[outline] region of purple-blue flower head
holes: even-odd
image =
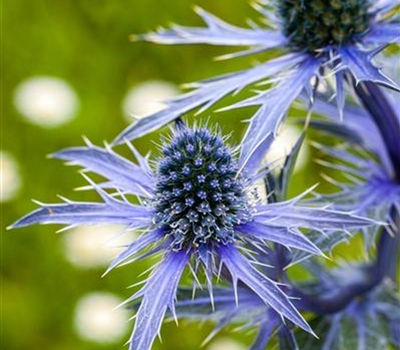
[[[277,0],[275,2],[283,33],[289,40],[289,44],[294,50],[314,52],[331,45],[336,47],[350,43],[354,43],[369,30],[373,20],[372,3],[370,0],[330,0],[326,1],[318,0],[309,1],[299,0]]]
[[[236,162],[229,147],[225,146],[222,138],[218,135],[213,135],[206,129],[184,129],[175,136],[169,144],[163,146],[163,156],[158,163],[156,174],[158,179],[155,191],[154,202],[155,217],[154,222],[159,228],[166,231],[173,241],[172,245],[174,250],[189,249],[194,249],[199,251],[211,249],[216,245],[232,243],[235,239],[235,227],[251,220],[253,211],[245,190],[247,183],[246,177],[240,173]]]
[[[311,125],[328,134],[338,137],[351,145],[341,149],[317,145],[320,149],[334,158],[336,163],[320,162],[325,166],[343,171],[351,182],[330,180],[341,190],[337,193],[320,197],[330,203],[334,203],[334,207],[340,210],[352,211],[360,215],[365,215],[383,221],[392,222],[391,213],[392,208],[400,214],[400,185],[396,169],[399,164],[394,164],[385,144],[389,140],[384,140],[374,122],[365,110],[356,105],[348,103],[344,106],[344,120],[340,123],[336,117],[336,109],[332,104],[317,98],[313,106],[314,111],[328,118],[328,120],[312,120]],[[393,108],[394,116],[398,126],[391,129],[392,135],[396,143],[400,129],[400,114],[397,108]],[[376,230],[364,229],[365,243],[369,246],[374,242]],[[381,109],[381,119],[386,118],[385,111]],[[400,146],[397,146],[397,156],[400,157]],[[388,98],[389,107],[392,107],[390,101]],[[356,152],[355,144],[359,145]]]
[[[195,275],[201,266],[205,271],[206,281],[212,301],[214,280],[212,276],[220,274],[221,270],[227,271],[236,296],[239,281],[279,314],[307,331],[312,332],[309,326],[283,291],[277,282],[264,275],[255,266],[255,257],[252,251],[263,245],[274,243],[316,254],[323,254],[301,231],[302,228],[322,232],[326,230],[356,228],[372,224],[369,220],[325,208],[298,206],[299,198],[279,203],[258,203],[253,195],[252,187],[260,175],[262,154],[258,152],[245,167],[241,167],[235,151],[226,145],[223,137],[205,128],[190,128],[180,125],[169,140],[164,142],[160,157],[154,161],[154,167],[129,144],[138,161],[138,165],[116,154],[110,147],[100,148],[88,143],[88,147],[70,148],[57,153],[54,157],[72,162],[100,175],[107,179],[105,183],[96,184],[88,180],[101,197],[101,202],[79,202],[69,201],[59,204],[42,204],[41,208],[20,219],[13,227],[19,227],[40,223],[57,223],[71,226],[110,223],[127,225],[127,230],[142,229],[142,235],[135,240],[111,263],[109,270],[121,264],[159,253],[163,253],[163,258],[153,269],[144,286],[129,301],[142,298],[137,314],[135,328],[130,341],[130,349],[150,349],[168,309],[174,314],[174,305],[179,281],[186,267],[190,266]],[[131,195],[139,197],[141,205],[130,203]]]
[[[166,102],[166,108],[135,122],[119,135],[115,142],[120,143],[127,139],[135,139],[166,124],[192,110],[196,110],[199,114],[227,95],[239,92],[246,87],[257,84],[258,91],[255,96],[227,106],[223,110],[257,105],[258,109],[251,119],[243,144],[241,161],[244,165],[263,143],[272,141],[274,135],[292,103],[304,89],[311,98],[317,85],[312,81],[320,81],[326,76],[334,76],[336,83],[336,96],[339,112],[343,109],[345,98],[345,76],[351,74],[356,82],[369,81],[397,90],[399,86],[380,71],[371,60],[388,44],[400,42],[400,22],[393,16],[395,7],[400,4],[399,0],[382,0],[373,2],[368,0],[308,0],[276,0],[267,2],[260,2],[255,5],[268,22],[269,27],[262,27],[251,21],[251,28],[241,28],[227,23],[199,8],[195,9],[208,27],[185,27],[176,25],[169,29],[161,29],[156,32],[134,37],[138,39],[163,44],[201,44],[250,47],[246,50],[224,56],[225,59],[277,49],[282,49],[282,56],[259,64],[252,68],[215,77],[187,85],[194,90]],[[276,84],[266,91],[261,87],[272,82]]]

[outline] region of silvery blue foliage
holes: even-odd
[[[206,23],[206,27],[187,27],[175,25],[170,29],[161,29],[156,32],[138,36],[138,39],[163,44],[201,44],[251,47],[247,50],[222,57],[230,58],[277,49],[283,49],[282,56],[262,63],[250,69],[223,75],[189,85],[193,90],[174,99],[166,101],[167,107],[161,111],[135,122],[119,135],[115,142],[119,143],[127,139],[135,139],[170,122],[191,110],[198,109],[197,114],[202,112],[227,95],[238,92],[244,88],[255,83],[261,86],[271,82],[277,83],[271,88],[259,91],[255,96],[226,107],[222,110],[251,106],[257,106],[258,110],[250,120],[248,129],[241,150],[243,164],[247,162],[258,148],[272,141],[274,135],[292,103],[303,90],[307,91],[311,98],[317,84],[311,84],[312,78],[316,78],[317,82],[326,76],[333,75],[336,81],[336,98],[340,114],[345,103],[345,82],[347,74],[351,74],[357,82],[370,81],[399,91],[399,86],[382,72],[372,62],[373,57],[387,44],[400,41],[400,23],[397,18],[390,17],[392,10],[399,4],[399,0],[383,0],[375,2],[367,0],[348,1],[340,0],[323,1],[281,0],[255,3],[255,7],[268,21],[268,26],[261,27],[251,21],[251,28],[242,28],[231,25],[197,7],[196,11]]]
[[[131,349],[150,350],[165,317],[217,321],[214,333],[232,323],[258,331],[250,350],[264,350],[275,335],[280,349],[367,350],[400,345],[399,325],[400,303],[395,293],[400,237],[400,115],[397,107],[399,85],[380,71],[372,59],[388,45],[400,42],[399,1],[339,0],[276,0],[254,4],[267,22],[263,27],[251,22],[249,29],[233,26],[196,7],[207,27],[173,27],[137,37],[142,40],[165,44],[202,44],[251,47],[222,57],[226,59],[279,49],[282,55],[251,68],[191,84],[193,90],[166,102],[166,108],[134,123],[118,136],[115,143],[126,143],[137,163],[117,154],[110,146],[98,147],[87,141],[87,146],[65,149],[53,155],[103,177],[106,181],[97,183],[84,175],[101,200],[97,202],[78,202],[65,199],[61,204],[39,204],[40,208],[20,219],[12,227],[20,227],[36,224],[63,224],[69,228],[85,224],[119,224],[141,233],[111,264],[106,272],[120,265],[157,255],[163,255],[139,290],[127,302],[137,311],[135,327],[129,342]],[[340,190],[326,196],[314,193],[314,187],[294,198],[288,199],[287,193],[295,163],[305,138],[305,130],[285,159],[281,168],[275,170],[273,164],[265,164],[265,156],[279,127],[291,105],[299,96],[309,113],[314,112],[326,118],[314,118],[306,124],[323,132],[330,145],[313,142],[330,159],[318,162],[340,174],[342,180],[331,180]],[[258,106],[242,141],[237,147],[231,147],[218,129],[186,126],[180,117],[192,110],[201,113],[223,98],[256,84],[261,88],[256,95],[223,108],[227,110],[249,106]],[[339,243],[350,240],[362,230],[367,261],[348,264],[342,262],[329,269],[320,257],[332,252]],[[163,138],[159,157],[142,156],[129,141],[172,122],[176,123],[170,136]],[[286,271],[293,265],[298,265],[311,275],[302,283],[293,280]],[[187,269],[193,276],[193,288],[182,286],[180,281]],[[390,95],[380,87],[389,88],[398,95]],[[259,185],[268,193],[264,198],[260,193]],[[333,91],[323,89],[333,81]],[[309,314],[309,323],[303,318],[304,311]]]
[[[132,148],[138,160],[138,165],[117,155],[111,148],[100,148],[88,143],[87,147],[67,149],[56,153],[54,157],[71,162],[105,177],[107,181],[98,185],[90,182],[103,201],[94,203],[67,201],[61,204],[41,204],[41,208],[20,219],[13,227],[20,227],[40,223],[59,223],[71,227],[83,224],[125,224],[128,230],[142,228],[143,234],[130,244],[110,265],[109,270],[121,264],[164,251],[164,257],[147,280],[145,286],[129,300],[142,299],[138,312],[134,331],[130,341],[132,349],[149,349],[160,328],[165,312],[170,308],[174,314],[174,302],[179,281],[186,266],[191,263],[195,275],[199,267],[204,268],[211,299],[213,294],[213,275],[219,275],[222,267],[227,268],[233,287],[232,295],[236,295],[239,282],[251,290],[266,304],[282,316],[311,333],[311,329],[276,281],[261,273],[254,265],[253,251],[260,245],[273,243],[319,255],[323,253],[299,229],[304,228],[321,232],[369,226],[372,221],[324,207],[306,207],[299,204],[299,198],[277,203],[260,203],[251,187],[257,177],[261,159],[255,159],[244,168],[239,168],[240,159],[236,159],[231,148],[225,145],[223,138],[205,128],[190,128],[180,125],[169,141],[163,141],[162,154],[152,169],[147,158],[143,158]],[[143,198],[140,205],[132,204],[127,198],[128,194]],[[110,187],[112,192],[105,192]]]
[[[214,308],[211,308],[209,295],[203,290],[198,291],[193,298],[189,289],[180,289],[178,293],[180,297],[176,305],[176,312],[178,317],[193,320],[209,320],[215,322],[216,326],[205,342],[209,341],[213,337],[223,328],[230,324],[243,324],[242,329],[250,329],[256,327],[258,334],[251,345],[250,350],[263,350],[275,332],[281,328],[286,328],[285,324],[277,313],[266,305],[255,293],[240,285],[237,291],[238,304],[229,287],[220,287],[214,290]]]
[[[391,345],[398,347],[400,343],[398,325],[400,321],[400,302],[394,283],[383,278],[375,264],[366,264],[356,265],[344,264],[330,271],[317,261],[308,260],[303,266],[314,276],[310,280],[287,288],[287,294],[293,298],[295,306],[302,311],[313,312],[315,316],[311,323],[320,338],[306,337],[300,332],[295,332],[293,325],[283,321],[276,312],[262,302],[257,295],[244,286],[238,288],[239,305],[235,306],[236,301],[229,292],[230,287],[215,289],[214,298],[215,309],[211,309],[209,297],[204,291],[197,293],[196,297],[190,296],[187,290],[180,290],[181,299],[177,302],[176,309],[179,317],[195,320],[209,319],[217,323],[209,339],[228,324],[244,324],[243,328],[257,328],[257,334],[249,350],[265,350],[274,335],[278,334],[282,349],[314,349],[333,350],[353,348],[362,350],[387,349]],[[270,255],[262,252],[258,257],[259,261],[271,263]],[[350,298],[355,292],[359,298]],[[378,287],[370,289],[371,284]],[[265,268],[263,273],[269,274]]]
[[[323,99],[316,99],[312,109],[328,119],[311,121],[312,126],[326,133],[337,137],[348,143],[340,148],[321,145],[316,145],[323,153],[332,157],[334,162],[318,161],[325,166],[345,173],[348,179],[348,183],[331,179],[329,180],[341,190],[336,193],[319,197],[329,203],[334,203],[335,208],[354,212],[360,215],[367,215],[386,222],[392,222],[391,209],[393,208],[400,214],[400,184],[397,178],[396,160],[391,157],[386,146],[389,140],[384,140],[373,120],[364,109],[357,105],[348,103],[344,107],[344,117],[342,121],[337,120],[335,106]],[[374,243],[377,229],[372,227],[364,230],[364,240],[368,247]],[[400,114],[397,108],[391,108],[395,118],[400,126]],[[397,139],[393,142],[398,145],[396,153],[400,159],[400,144]],[[387,112],[382,112],[381,119],[385,119]],[[393,137],[396,137],[396,129],[393,129]],[[391,106],[389,95],[386,99]]]
[[[311,309],[316,307],[319,299],[323,300],[325,294],[327,299],[333,294],[339,295],[344,289],[359,288],[358,292],[361,297],[354,299],[341,309],[336,312],[325,312],[317,319],[315,328],[322,338],[318,341],[310,338],[302,340],[304,348],[315,349],[319,348],[327,350],[353,348],[363,350],[378,348],[387,349],[391,346],[399,347],[398,326],[400,319],[400,300],[393,283],[385,279],[375,288],[366,293],[362,289],[367,279],[380,278],[373,265],[347,265],[343,264],[330,272],[323,268],[313,268],[316,280],[310,282],[305,288],[310,290],[309,295],[315,295],[317,302],[311,298],[309,300],[305,299],[301,302],[305,308]]]

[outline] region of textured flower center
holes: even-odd
[[[251,220],[250,208],[244,191],[245,179],[238,172],[237,164],[232,156],[230,148],[224,145],[223,139],[218,135],[213,135],[206,129],[192,129],[186,128],[177,133],[168,145],[163,148],[164,157],[160,160],[157,172],[158,179],[155,200],[155,211],[154,222],[160,227],[166,229],[167,234],[173,238],[173,248],[178,249],[205,244],[221,243],[226,244],[234,240],[234,230],[235,226]]]
[[[282,23],[284,35],[288,38],[293,48],[297,50],[303,50],[314,51],[325,47],[328,45],[339,45],[354,40],[356,36],[368,31],[371,17],[370,10],[370,0],[278,0],[278,10]]]

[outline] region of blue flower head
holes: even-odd
[[[245,190],[246,184],[246,178],[238,170],[238,166],[230,148],[224,145],[223,139],[218,135],[213,135],[205,128],[193,130],[186,128],[174,137],[171,142],[163,147],[163,158],[159,161],[156,173],[158,180],[156,187],[154,207],[155,212],[154,223],[161,229],[165,230],[172,237],[173,250],[188,249],[202,250],[211,249],[216,245],[232,243],[235,239],[235,228],[251,220],[252,216],[252,209]]]
[[[179,281],[187,265],[195,275],[201,266],[204,270],[212,303],[214,275],[220,276],[221,270],[233,287],[232,295],[238,301],[238,281],[250,290],[265,304],[282,317],[286,318],[307,331],[313,332],[276,281],[263,274],[254,265],[254,253],[260,245],[275,243],[315,254],[323,254],[301,231],[301,227],[322,232],[334,229],[344,229],[369,225],[371,221],[322,207],[303,207],[298,204],[299,198],[280,203],[266,203],[255,200],[252,187],[262,172],[261,160],[264,154],[258,153],[244,167],[240,167],[241,161],[219,133],[212,132],[205,128],[189,128],[180,124],[169,141],[165,141],[161,151],[162,155],[151,166],[147,158],[142,156],[129,144],[138,161],[138,165],[116,154],[110,147],[100,148],[88,143],[87,147],[70,148],[55,154],[56,158],[69,161],[106,178],[107,182],[96,184],[88,179],[101,198],[100,202],[76,202],[67,200],[60,204],[41,204],[41,208],[20,219],[13,227],[20,227],[38,223],[58,223],[73,226],[88,224],[113,223],[127,225],[127,230],[142,229],[142,235],[132,242],[111,264],[108,271],[119,265],[161,252],[165,253],[163,259],[156,265],[144,285],[129,301],[141,298],[134,331],[130,340],[130,349],[150,349],[168,309],[175,313],[174,304]],[[128,199],[133,195],[139,197],[141,205],[134,204]]]
[[[237,93],[246,87],[258,84],[258,91],[256,95],[223,108],[223,110],[257,105],[258,109],[250,120],[241,151],[241,166],[245,164],[259,148],[272,141],[291,104],[304,89],[311,99],[319,83],[325,76],[333,76],[336,82],[336,98],[339,112],[342,113],[345,100],[345,91],[344,86],[347,78],[353,77],[356,84],[366,81],[373,82],[396,90],[400,87],[383,73],[372,62],[373,57],[389,44],[400,41],[400,23],[393,15],[395,7],[400,4],[398,0],[382,0],[373,2],[368,0],[276,0],[267,2],[259,2],[255,6],[267,20],[269,27],[262,27],[252,22],[251,28],[242,28],[228,24],[199,8],[195,9],[208,27],[185,27],[176,25],[169,29],[161,29],[156,32],[134,37],[138,39],[164,44],[203,44],[251,47],[246,50],[224,56],[225,59],[277,49],[282,49],[282,56],[259,64],[252,68],[187,85],[194,90],[166,102],[166,108],[135,122],[119,135],[115,142],[120,143],[127,139],[135,139],[168,123],[193,110],[200,113],[227,95]],[[277,83],[271,88],[263,91],[262,86],[272,82]]]
[[[283,33],[289,40],[289,46],[294,50],[314,52],[328,46],[339,46],[356,43],[358,39],[368,31],[373,21],[372,4],[371,0],[330,0],[326,1],[318,0],[311,1],[295,0],[279,0],[275,2]]]
[[[399,164],[395,164],[395,159],[400,159],[400,145],[398,141],[396,131],[400,131],[400,113],[392,104],[389,96],[387,96],[387,110],[381,109],[379,113],[382,119],[388,119],[387,114],[391,110],[397,125],[393,125],[392,133],[393,143],[397,145],[394,151],[396,157],[392,157],[386,146],[389,140],[383,138],[369,114],[359,106],[349,103],[344,106],[344,122],[339,122],[336,117],[336,108],[332,104],[317,98],[313,106],[314,111],[326,117],[326,120],[313,120],[310,125],[330,135],[335,136],[347,142],[346,146],[339,149],[321,145],[317,145],[323,152],[333,157],[336,162],[332,163],[321,161],[322,165],[345,172],[346,176],[351,182],[345,183],[331,179],[332,183],[338,187],[340,191],[330,195],[321,196],[321,199],[334,204],[334,208],[353,212],[375,218],[381,221],[392,223],[393,211],[400,213],[400,180],[397,174]],[[377,228],[364,229],[364,241],[369,248],[374,242]]]

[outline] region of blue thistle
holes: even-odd
[[[336,109],[332,104],[321,99],[317,99],[313,107],[314,111],[328,118],[324,120],[313,120],[310,125],[324,132],[337,137],[347,142],[349,146],[341,149],[317,145],[322,151],[335,159],[337,163],[319,162],[328,167],[344,171],[351,182],[345,183],[330,179],[340,190],[337,194],[321,196],[321,199],[333,204],[336,209],[349,211],[375,218],[381,221],[392,223],[393,210],[400,215],[400,180],[397,173],[399,165],[395,161],[400,158],[400,145],[397,138],[400,131],[400,112],[392,104],[389,96],[384,95],[388,104],[386,110],[380,109],[382,123],[390,121],[388,113],[390,109],[393,119],[398,123],[391,129],[391,136],[395,149],[392,155],[386,145],[390,143],[390,139],[383,139],[377,127],[367,111],[356,105],[346,104],[344,108],[344,122],[339,122],[336,117]],[[374,242],[377,228],[364,229],[364,240],[368,248]],[[353,151],[356,144],[358,152]]]
[[[207,249],[216,244],[225,244],[232,243],[235,239],[235,227],[244,224],[252,219],[252,210],[245,191],[246,179],[240,172],[230,149],[219,135],[213,135],[206,129],[183,129],[171,142],[163,147],[163,158],[159,161],[156,173],[158,179],[154,201],[155,216],[153,221],[161,229],[168,231],[173,240],[173,249],[179,250],[183,248],[200,247],[195,249]]]
[[[233,297],[238,302],[237,290],[239,281],[275,312],[307,331],[313,332],[278,283],[253,266],[254,259],[252,251],[256,251],[259,245],[274,243],[320,255],[321,251],[301,233],[301,228],[323,232],[335,229],[359,228],[372,223],[367,219],[325,208],[298,206],[299,198],[277,203],[262,203],[255,200],[251,188],[262,170],[261,161],[264,153],[257,153],[243,168],[232,149],[226,146],[223,137],[204,128],[188,128],[180,124],[171,139],[162,146],[162,154],[153,170],[147,158],[143,157],[129,144],[138,161],[137,165],[118,155],[109,146],[103,149],[88,143],[87,147],[71,148],[56,153],[54,157],[72,162],[98,174],[107,179],[105,183],[96,184],[87,179],[102,199],[101,203],[67,201],[61,204],[41,204],[41,208],[20,219],[11,227],[21,227],[39,223],[59,223],[71,227],[84,224],[116,223],[127,225],[127,230],[142,229],[142,235],[130,244],[111,264],[107,272],[118,265],[162,252],[164,256],[140,290],[128,300],[132,301],[141,298],[134,329],[130,342],[130,349],[150,349],[168,309],[175,315],[174,305],[179,281],[187,265],[191,266],[192,273],[196,274],[200,265],[204,269],[211,302],[213,297],[213,275],[220,275],[221,271],[233,286]],[[141,205],[133,204],[128,200],[127,194],[141,197]]]
[[[372,58],[382,50],[386,45],[400,41],[400,24],[397,17],[393,17],[395,7],[400,4],[398,0],[383,0],[374,2],[367,0],[308,0],[273,0],[271,6],[275,11],[275,17],[264,2],[257,3],[254,7],[269,21],[272,28],[261,27],[253,23],[251,28],[241,28],[226,23],[196,6],[195,10],[202,18],[208,27],[192,27],[174,26],[170,29],[161,29],[156,32],[134,37],[138,39],[163,44],[202,44],[236,46],[250,46],[250,49],[227,55],[221,58],[230,58],[277,49],[284,49],[282,56],[262,63],[252,68],[187,85],[193,90],[177,98],[167,101],[165,109],[135,122],[119,135],[115,142],[120,143],[127,139],[135,139],[172,121],[192,110],[197,110],[199,114],[227,95],[239,92],[244,88],[257,83],[261,86],[272,81],[278,83],[267,91],[261,90],[255,96],[226,107],[221,110],[252,106],[257,106],[258,110],[250,120],[250,124],[243,142],[241,162],[242,167],[259,148],[272,141],[278,127],[285,117],[291,104],[303,90],[307,91],[311,98],[318,84],[311,84],[312,78],[319,82],[326,76],[333,75],[336,81],[336,96],[339,113],[341,113],[344,105],[346,76],[352,76],[356,82],[373,82],[396,90],[400,87],[384,74],[372,62]]]
[[[369,0],[330,0],[326,1],[318,0],[311,1],[295,0],[276,0],[277,11],[281,24],[283,34],[288,38],[290,47],[294,50],[314,52],[328,46],[339,46],[356,43],[358,39],[368,31],[373,20],[372,7],[372,2]]]

